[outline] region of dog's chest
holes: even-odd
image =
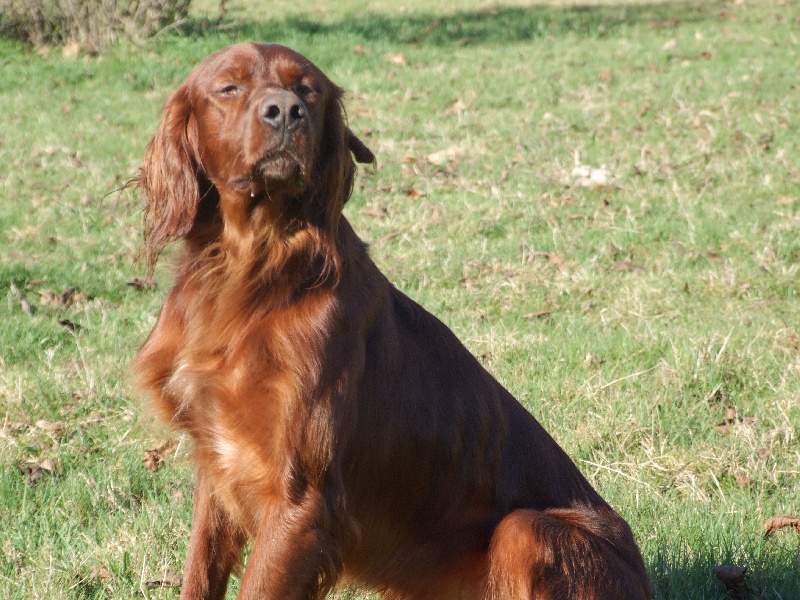
[[[187,342],[179,354],[166,389],[177,398],[177,411],[184,414],[181,420],[194,439],[197,463],[214,479],[216,491],[231,511],[244,522],[257,522],[270,502],[283,496],[294,453],[287,450],[296,442],[308,402],[317,391],[320,359],[324,347],[325,327],[309,327],[309,312],[301,318],[276,312],[235,326],[222,327],[223,323],[204,320],[203,324],[187,321]]]

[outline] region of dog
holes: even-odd
[[[354,189],[355,163],[374,163],[374,153],[346,126],[341,89],[305,57],[281,45],[242,43],[220,50],[201,62],[166,102],[158,129],[148,146],[136,183],[145,199],[144,248],[150,274],[167,243],[183,240],[174,283],[154,327],[135,358],[132,369],[160,418],[191,437],[197,476],[190,541],[181,599],[223,599],[231,572],[241,568],[244,546],[253,544],[240,581],[239,599],[317,599],[342,586],[360,586],[393,600],[650,599],[646,569],[628,524],[603,500],[542,426],[485,370],[445,325],[394,287],[378,269],[341,211]]]

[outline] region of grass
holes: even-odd
[[[209,0],[180,31],[166,33],[145,49],[120,46],[98,57],[63,58],[57,50],[36,54],[9,40],[0,40],[0,323],[0,596],[6,598],[174,598],[178,592],[151,583],[182,570],[190,523],[192,476],[183,442],[155,474],[142,465],[143,452],[170,437],[144,417],[126,368],[154,321],[171,279],[167,259],[157,273],[159,288],[150,294],[127,284],[145,269],[138,261],[141,211],[136,194],[116,192],[135,172],[164,100],[198,61],[214,49],[245,38],[283,42],[305,53],[347,90],[350,125],[378,153],[378,169],[362,171],[346,213],[391,281],[447,322],[475,354],[547,427],[606,498],[628,519],[637,534],[659,599],[726,598],[710,569],[719,564],[748,565],[748,583],[760,598],[800,598],[797,535],[783,530],[765,541],[760,524],[772,515],[800,513],[800,301],[800,164],[798,87],[800,8],[789,2],[675,2],[584,5],[462,0],[433,9],[420,0],[401,11],[389,2],[297,2],[283,15],[235,4],[221,22]]]

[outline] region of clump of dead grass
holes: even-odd
[[[97,52],[125,38],[139,44],[165,29],[181,22],[186,17],[191,0],[0,0],[0,34],[13,35],[25,42],[38,47],[53,45],[75,48],[91,52]]]

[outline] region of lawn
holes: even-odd
[[[800,599],[799,535],[789,528],[764,539],[761,524],[772,515],[800,515],[800,6],[790,1],[608,3],[451,1],[446,3],[343,0],[337,4],[300,0],[280,14],[271,3],[230,2],[222,20],[215,0],[197,4],[190,20],[143,48],[123,44],[97,56],[65,56],[56,48],[36,51],[0,38],[0,370],[0,598],[176,598],[178,590],[167,587],[183,569],[191,515],[190,443],[151,422],[128,379],[128,363],[154,323],[171,281],[170,251],[160,263],[154,292],[141,287],[141,206],[136,192],[119,190],[134,176],[165,99],[205,55],[229,43],[249,39],[285,43],[306,55],[346,89],[349,125],[379,156],[376,169],[362,169],[346,214],[392,282],[447,323],[491,372],[531,410],[636,532],[658,599],[727,598],[711,568],[727,564],[747,566],[747,582],[757,598]],[[146,450],[162,446],[160,469],[143,460]]]

